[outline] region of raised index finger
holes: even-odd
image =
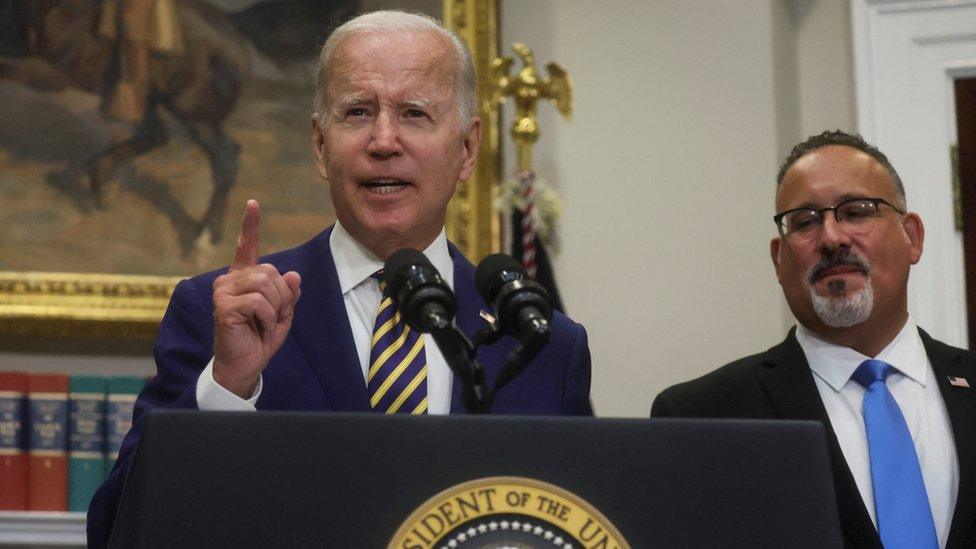
[[[239,270],[256,265],[259,258],[259,250],[260,236],[259,232],[260,216],[260,205],[256,200],[250,199],[246,204],[242,225],[242,230],[237,245],[233,262],[230,267],[230,271]]]

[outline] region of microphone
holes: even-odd
[[[485,258],[477,267],[475,280],[478,291],[495,311],[500,330],[516,337],[519,342],[509,353],[496,378],[488,399],[490,404],[501,389],[518,375],[550,340],[549,325],[553,313],[548,294],[542,286],[528,276],[522,265],[513,258],[504,254],[493,254]]]
[[[448,365],[460,378],[464,387],[462,400],[470,413],[488,413],[490,404],[489,393],[485,381],[484,370],[477,361],[473,347],[464,334],[454,324],[453,320],[457,310],[456,296],[443,280],[436,269],[422,253],[406,247],[391,254],[384,265],[384,278],[391,295],[406,323],[413,329],[432,336]]]
[[[396,304],[408,325],[415,330],[426,333],[447,328],[451,324],[457,309],[457,301],[452,291],[443,280],[436,269],[422,253],[413,249],[405,248],[392,253],[384,264],[384,279]]]
[[[500,328],[522,341],[531,336],[535,337],[544,336],[548,340],[549,324],[553,314],[553,309],[547,292],[540,284],[528,277],[524,268],[513,258],[504,254],[498,253],[487,256],[477,267],[475,279],[477,289],[489,305],[495,310]]]

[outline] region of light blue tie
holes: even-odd
[[[865,360],[851,377],[866,389],[863,402],[863,415],[866,428],[878,529],[881,540],[886,549],[911,549],[938,548],[936,532],[918,459],[908,426],[897,403],[884,383],[892,370],[892,366],[880,360]]]

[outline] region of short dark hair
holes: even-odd
[[[847,133],[841,130],[833,130],[809,137],[804,141],[794,146],[779,170],[777,177],[777,187],[781,184],[788,170],[798,159],[815,150],[827,146],[836,145],[847,146],[861,151],[869,155],[888,171],[891,177],[895,192],[898,198],[900,208],[905,209],[906,196],[902,180],[886,155],[874,146],[866,142],[861,135]]]

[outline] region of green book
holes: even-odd
[[[71,375],[69,382],[69,443],[68,476],[68,511],[87,511],[90,502],[95,491],[105,478],[106,460],[106,433],[105,429],[106,407],[106,378],[102,376],[86,375]]]
[[[145,378],[137,376],[113,376],[108,379],[108,393],[106,426],[107,432],[107,446],[108,460],[106,464],[106,476],[110,471],[118,457],[122,442],[132,425],[133,410],[136,399],[146,382]]]

